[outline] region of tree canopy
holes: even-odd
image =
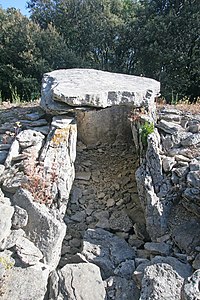
[[[199,53],[200,39],[200,5],[199,0],[72,0],[27,0],[27,6],[30,11],[30,20],[14,9],[0,10],[0,87],[2,99],[11,99],[16,92],[24,99],[30,99],[39,89],[43,73],[54,69],[80,67],[85,67],[150,77],[161,81],[161,93],[169,102],[175,95],[178,100],[185,96],[189,97],[191,102],[195,101],[200,95],[200,57]]]

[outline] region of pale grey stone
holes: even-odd
[[[37,265],[26,268],[17,267],[13,267],[9,272],[9,276],[6,278],[6,282],[5,293],[1,296],[1,300],[8,300],[8,299],[12,300],[16,299],[25,300],[29,299],[34,300],[43,300],[47,289],[47,283],[49,272],[48,268],[42,264],[37,264]]]
[[[27,113],[25,116],[26,119],[28,120],[35,121],[43,117],[44,116],[44,112],[42,111],[38,111],[31,113]]]
[[[162,159],[161,161],[160,150],[161,152],[160,145],[160,137],[158,131],[155,129],[153,133],[149,134],[148,139],[148,145],[146,155],[148,170],[151,176],[154,189],[157,192],[163,180]]]
[[[68,107],[66,106],[79,107],[89,106],[92,107],[99,107],[104,108],[109,106],[132,103],[136,106],[141,106],[150,104],[154,106],[154,99],[160,90],[160,85],[157,81],[147,78],[107,72],[91,69],[70,69],[66,70],[58,70],[44,74],[43,78],[41,102],[40,105],[47,111],[55,114],[57,112],[66,112]],[[63,105],[64,102],[68,105]]]
[[[57,128],[51,129],[44,146],[42,149],[41,154],[39,159],[43,166],[45,173],[45,178],[50,181],[50,186],[52,186],[51,195],[52,193],[52,198],[56,199],[57,206],[64,215],[66,207],[71,189],[75,176],[74,163],[76,155],[76,151],[77,129],[76,124],[70,124],[65,128],[61,129]]]
[[[88,263],[79,263],[77,264],[70,264],[66,265],[58,271],[53,271],[50,277],[50,287],[49,300],[53,300],[57,299],[62,300],[68,299],[75,300],[87,300],[91,299],[100,300],[104,300],[106,297],[106,292],[104,287],[104,283],[101,277],[99,268],[96,265]]]
[[[166,256],[168,257],[160,256],[156,256],[150,261],[146,259],[141,263],[139,264],[134,272],[134,277],[139,287],[141,287],[142,281],[146,267],[149,266],[157,264],[166,264],[170,266],[173,270],[175,272],[182,278],[186,278],[192,274],[192,268],[189,263],[186,262],[186,263],[181,262],[180,260],[174,257]],[[139,253],[137,250],[137,254]]]
[[[22,237],[25,237],[26,234],[25,233],[22,229],[17,229],[19,230],[11,230],[11,232],[9,236],[2,242],[0,244],[0,250],[9,249],[15,246],[18,239]]]
[[[111,198],[112,199],[108,199],[106,203],[107,207],[111,207],[115,205],[115,200]]]
[[[83,241],[83,249],[81,253],[88,261],[93,263],[100,267],[102,278],[105,279],[113,275],[114,275],[114,271],[118,265],[122,262],[126,260],[131,260],[135,257],[135,253],[134,249],[129,246],[124,240],[117,237],[111,233],[102,229],[99,228],[95,229],[88,229],[85,233]]]
[[[0,164],[0,177],[2,175],[5,169],[5,165]]]
[[[16,138],[19,144],[22,149],[32,146],[34,146],[38,144],[42,144],[42,143],[44,139],[44,135],[39,132],[29,129],[28,130],[24,130],[19,133]]]
[[[181,295],[181,289],[183,282],[183,278],[178,275],[179,274],[175,272],[170,265],[166,264],[162,263],[164,264],[157,264],[145,267],[144,276],[142,280],[142,286],[140,300],[153,300],[157,299],[162,300],[181,300],[180,293]]]
[[[68,127],[69,124],[73,122],[74,118],[67,116],[63,115],[61,116],[54,116],[51,123],[51,126],[58,128],[62,128],[60,129]]]
[[[175,271],[183,278],[186,278],[192,274],[192,268],[190,264],[186,261],[187,262],[183,262],[176,258],[171,256],[155,256],[151,261],[152,264],[162,263],[169,264],[173,269]]]
[[[13,213],[14,213],[14,207],[10,206],[11,205],[4,204],[0,202],[0,242],[9,236],[12,224],[12,221],[11,221]]]
[[[3,191],[8,192],[14,194],[21,186],[22,182],[23,182],[25,177],[23,172],[17,172],[17,170],[10,168],[5,171],[2,177],[3,181],[3,183],[2,187]],[[14,172],[12,171],[14,170]]]
[[[45,205],[34,202],[32,195],[26,190],[19,189],[14,196],[13,199],[14,204],[19,206],[23,208],[27,211],[29,217],[28,222],[24,230],[27,236],[42,253],[44,257],[45,264],[49,265],[51,269],[54,269],[58,264],[60,257],[61,249],[66,230],[66,227],[64,223],[61,219],[57,219]]]
[[[15,246],[16,252],[22,263],[23,263],[27,266],[29,266],[37,264],[43,257],[43,255],[39,249],[30,241],[27,238],[23,237],[19,237],[16,241],[16,242]]]
[[[199,287],[200,281],[200,269],[197,269],[190,277],[185,280],[183,285],[182,292],[182,296],[181,300],[200,300],[200,291]]]
[[[173,148],[174,144],[172,140],[172,136],[168,134],[165,135],[161,134],[159,135],[161,135],[162,145],[165,151],[167,151],[167,155],[168,154],[168,150],[172,148]]]
[[[165,113],[162,113],[159,117],[163,120],[171,122],[177,122],[179,125],[181,121],[181,116],[178,114],[172,114],[164,112]]]
[[[177,109],[170,105],[170,108],[168,105],[167,107],[165,106],[160,110],[160,114],[165,116],[166,115],[172,115],[170,114],[175,115],[182,115],[182,111]]]
[[[176,163],[174,158],[172,157],[167,157],[163,158],[162,162],[164,171],[167,172],[171,171],[171,170]]]
[[[186,162],[190,162],[191,160],[191,159],[183,155],[175,155],[175,160],[179,162],[180,161]]]
[[[14,209],[15,209],[12,219],[12,228],[14,229],[18,229],[23,227],[27,225],[28,220],[28,216],[27,211],[22,208],[18,206],[15,206]]]
[[[158,128],[163,130],[165,132],[173,135],[174,134],[178,132],[178,131],[182,131],[183,130],[182,126],[173,122],[166,121],[164,120],[160,120],[157,125]]]
[[[90,180],[91,176],[91,172],[76,172],[75,177],[76,179],[81,180],[86,180],[86,181]]]
[[[116,141],[129,143],[132,139],[132,135],[130,126],[130,122],[127,117],[130,113],[131,109],[130,107],[122,106],[115,106],[107,108],[101,110],[95,110],[84,112],[76,112],[77,119],[78,133],[78,139],[82,141],[85,145],[90,146],[95,145],[100,142],[101,143],[108,143],[110,144]]]
[[[200,133],[192,134],[191,132],[190,135],[186,138],[181,141],[181,144],[185,147],[186,147],[199,144],[200,142]]]

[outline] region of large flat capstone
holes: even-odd
[[[157,96],[160,90],[160,84],[158,81],[148,78],[122,74],[108,72],[92,69],[63,69],[44,74],[42,86],[42,90],[41,105],[48,113],[57,114],[65,112],[91,108],[103,108],[115,105],[122,105],[133,104],[138,107],[144,106],[149,107],[153,105],[155,97]]]

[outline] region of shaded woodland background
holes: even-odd
[[[151,77],[161,82],[161,95],[170,103],[175,103],[187,96],[190,102],[196,102],[200,94],[200,0],[194,0],[118,0],[28,0],[27,5],[30,12],[30,19],[23,15],[18,10],[11,8],[5,10],[0,7],[0,101],[9,101],[13,102],[34,100],[39,97],[42,75],[52,70],[63,68],[94,68],[109,71]]]

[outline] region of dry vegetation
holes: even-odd
[[[175,108],[175,109],[194,114],[200,114],[200,99],[196,102],[198,103],[191,104],[187,101],[180,101],[179,103],[175,104],[166,104],[166,102],[162,100],[160,101],[156,101],[156,105],[158,109],[161,109],[162,107]]]

